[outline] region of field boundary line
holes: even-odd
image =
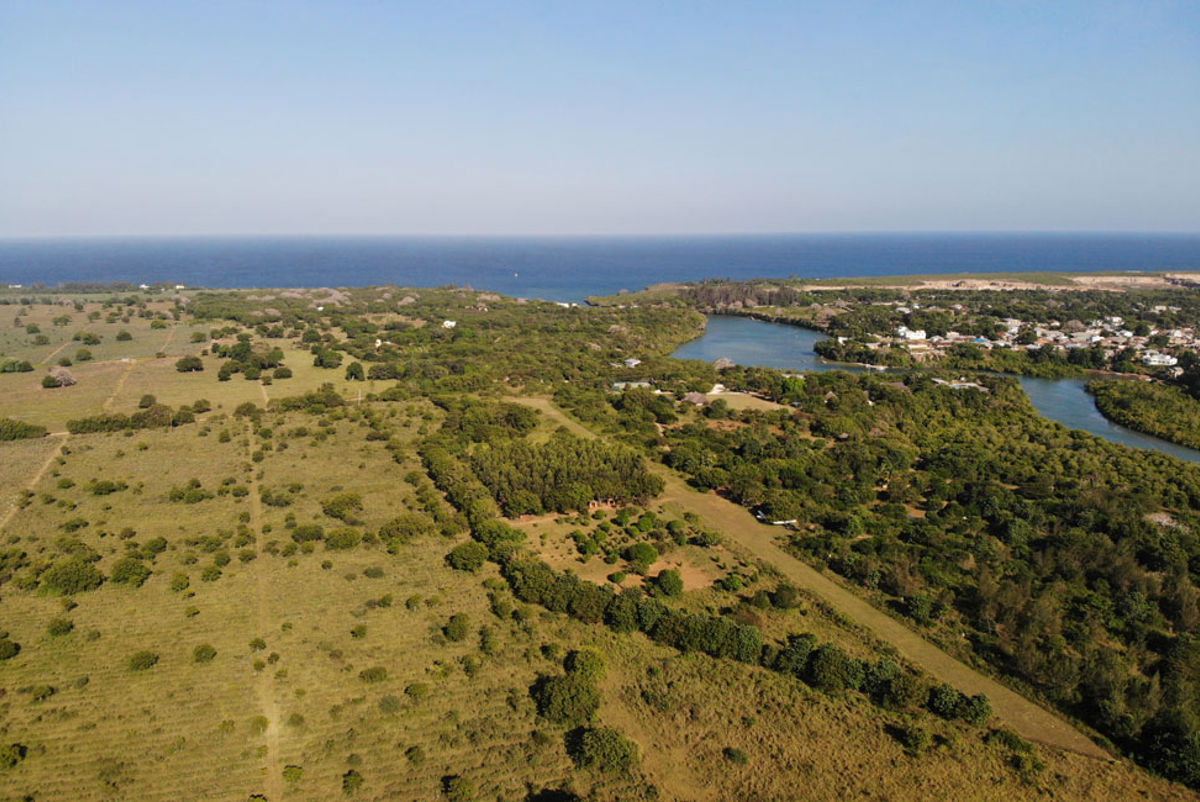
[[[265,670],[257,672],[256,693],[268,723],[265,733],[267,745],[264,785],[263,792],[268,800],[280,800],[284,793],[279,735],[281,726],[274,690],[272,676]],[[269,613],[268,585],[263,566],[262,505],[257,466],[252,461],[249,481],[250,523],[253,530],[258,557],[253,561],[255,574],[255,624],[258,631],[257,637],[265,637],[269,629]],[[248,438],[253,437],[252,427],[248,426],[246,432]]]
[[[26,489],[31,490],[38,484],[55,460],[61,453],[61,446],[71,436],[66,432],[55,432],[47,437],[63,438],[58,448],[52,450],[42,465],[26,483]],[[4,531],[10,521],[20,508],[17,503],[13,502],[8,510],[0,521],[0,532]]]

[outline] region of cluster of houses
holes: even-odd
[[[899,326],[889,335],[880,337],[878,342],[868,343],[867,348],[876,349],[892,346],[902,346],[916,357],[926,353],[932,355],[961,343],[973,344],[986,349],[1003,348],[1018,350],[1036,350],[1046,346],[1070,349],[1101,347],[1106,359],[1125,349],[1133,349],[1143,364],[1149,367],[1173,368],[1172,373],[1179,373],[1178,358],[1165,349],[1190,349],[1200,347],[1200,339],[1195,328],[1186,328],[1138,333],[1126,328],[1124,319],[1119,316],[1112,316],[1085,323],[1077,321],[1033,323],[1011,318],[1002,321],[1003,328],[990,338],[960,333],[952,330],[943,335],[930,335],[924,330]],[[919,306],[898,307],[897,311],[908,313]],[[1166,306],[1154,311],[1168,311]]]

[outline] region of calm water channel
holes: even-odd
[[[814,353],[813,344],[827,336],[807,329],[734,316],[710,316],[704,336],[684,345],[672,355],[678,358],[711,361],[724,357],[740,364],[806,372],[832,370],[862,370],[824,361]],[[1050,380],[1017,376],[1037,410],[1047,418],[1127,446],[1161,451],[1183,460],[1200,463],[1200,452],[1139,433],[1111,423],[1101,415],[1084,389],[1084,381],[1077,379]]]

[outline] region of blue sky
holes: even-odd
[[[1200,4],[1192,2],[628,2],[156,2],[0,2],[0,235],[333,233],[518,234],[960,230],[1200,230]]]

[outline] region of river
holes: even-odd
[[[706,334],[680,347],[672,356],[683,359],[696,359],[710,362],[723,357],[740,364],[806,372],[833,370],[849,370],[861,373],[863,369],[825,361],[816,355],[812,346],[827,335],[807,329],[737,316],[709,316]],[[1045,379],[1017,376],[1034,406],[1046,418],[1126,446],[1160,451],[1185,461],[1200,463],[1200,452],[1143,434],[1112,423],[1101,415],[1080,379]]]

